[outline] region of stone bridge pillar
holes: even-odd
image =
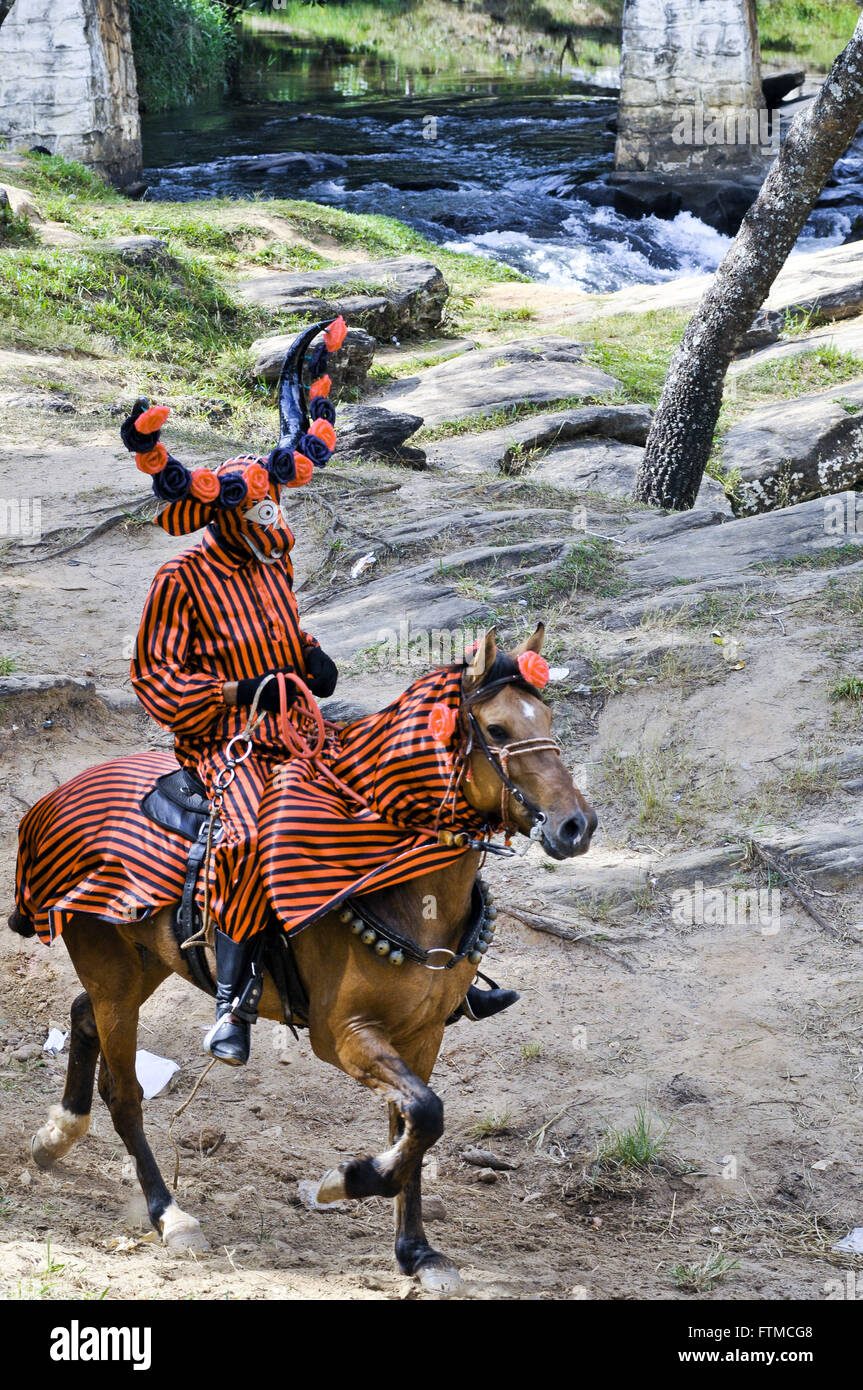
[[[81,161],[121,186],[141,177],[141,145],[136,80],[127,0],[15,0],[0,30],[0,133],[12,149],[42,145],[55,154]]]
[[[773,154],[772,135],[766,124],[762,91],[755,0],[626,0],[623,21],[620,100],[615,165],[620,173],[643,173],[666,179],[685,178],[692,175],[719,177],[728,172],[761,169]]]

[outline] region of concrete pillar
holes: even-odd
[[[43,145],[53,153],[81,161],[122,186],[141,177],[141,147],[136,78],[132,53],[129,14],[127,0],[16,0],[0,31],[0,133],[12,149]]]
[[[762,91],[755,0],[626,0],[623,19],[620,100],[615,165],[620,172],[644,173],[663,178],[684,178],[688,175],[719,177],[725,172],[759,168],[776,153],[766,121]]]

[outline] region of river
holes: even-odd
[[[538,70],[535,64],[497,64],[493,74],[443,67],[432,72],[375,57],[320,52],[283,34],[248,34],[244,34],[238,99],[144,119],[145,173],[153,199],[263,196],[307,199],[360,213],[383,213],[408,223],[436,243],[497,258],[535,278],[597,292],[714,269],[730,241],[686,211],[667,221],[654,216],[632,219],[578,195],[582,185],[594,185],[613,168],[614,136],[609,124],[617,111],[613,72],[604,75],[605,87],[579,73]],[[827,190],[804,230],[800,250],[843,243],[863,207],[863,144],[858,141],[836,170],[836,186]],[[304,157],[285,160],[288,151]]]

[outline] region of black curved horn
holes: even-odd
[[[333,319],[307,327],[297,336],[287,352],[278,382],[278,393],[280,434],[279,447],[292,448],[300,436],[308,430],[309,419],[302,384],[302,373],[306,350],[317,335],[329,327]]]

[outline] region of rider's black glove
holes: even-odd
[[[338,668],[331,658],[319,647],[311,646],[305,649],[304,656],[307,679],[310,689],[316,697],[326,698],[332,695],[336,687],[338,676]]]
[[[241,680],[237,683],[236,706],[251,706],[258,688],[268,675],[278,675],[276,671],[250,678]],[[274,679],[267,681],[258,703],[258,710],[276,713],[280,711],[279,690],[278,682]],[[291,706],[297,695],[297,689],[292,682],[285,680],[286,708]]]

